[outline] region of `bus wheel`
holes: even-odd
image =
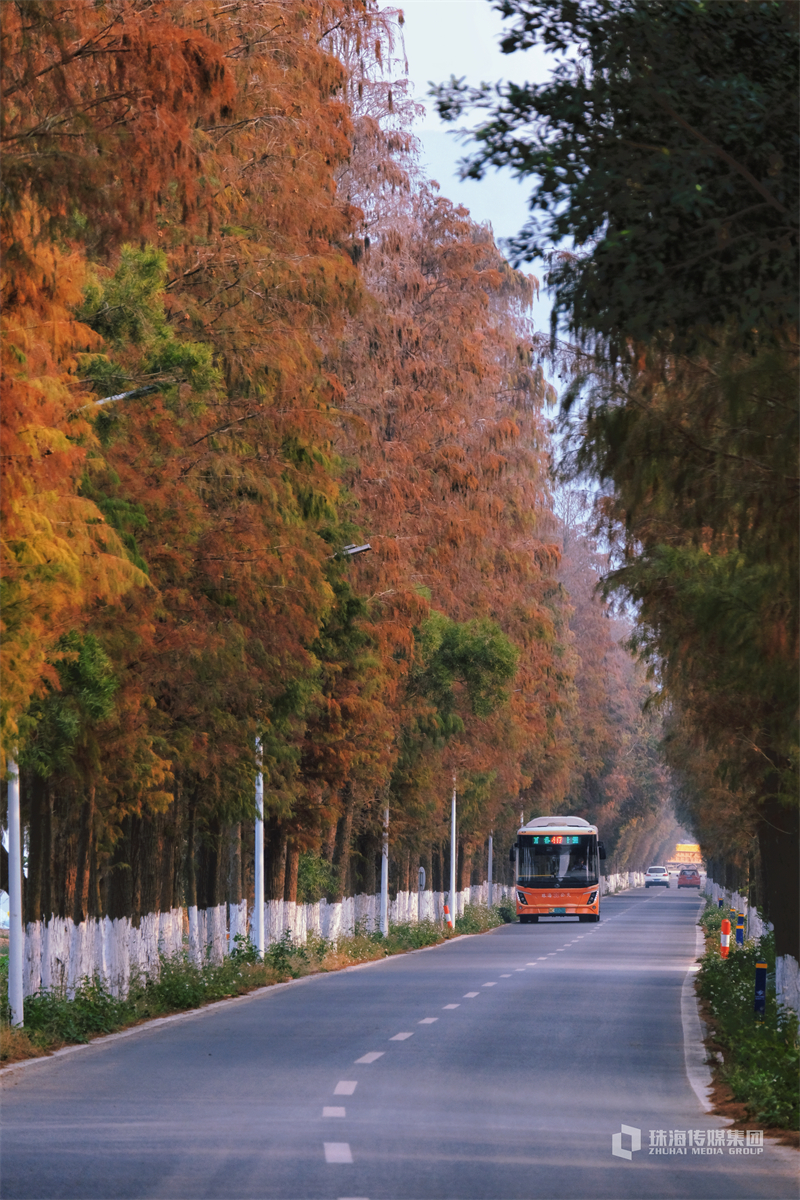
[[[590,922],[593,923],[599,922],[599,914],[579,914],[579,922],[584,923]]]
[[[520,923],[538,923],[538,915],[525,914],[520,916]]]

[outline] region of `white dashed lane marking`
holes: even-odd
[[[419,1020],[418,1024],[422,1025],[426,1025],[434,1023],[439,1020],[436,1018],[429,1017]]]
[[[466,993],[463,998],[473,998],[478,996],[480,992],[469,992],[471,993]]]
[[[503,974],[499,977],[502,978],[510,978],[512,977],[511,974]]]
[[[454,1004],[450,1004],[443,1006],[443,1010],[453,1010],[459,1007],[461,1004],[456,1003]]]
[[[369,1064],[374,1062],[386,1052],[369,1052],[357,1060],[355,1060],[356,1064]]]
[[[486,987],[491,987],[496,986],[496,981],[494,982],[488,982],[481,986]]]
[[[353,1161],[352,1154],[348,1143],[330,1142],[324,1142],[325,1161],[328,1163],[344,1163],[351,1164]]]
[[[344,1107],[334,1106],[324,1106],[322,1112],[323,1118],[344,1118],[346,1115],[346,1110]]]
[[[413,1032],[401,1032],[397,1034],[392,1036],[389,1040],[396,1041],[402,1041],[407,1039],[413,1036]]]
[[[334,1090],[334,1095],[353,1095],[357,1086],[357,1081],[339,1081]]]
[[[520,973],[525,971],[527,969],[523,967],[524,968],[519,968],[515,969],[515,973]]]

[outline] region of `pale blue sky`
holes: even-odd
[[[494,82],[504,78],[546,79],[549,59],[537,49],[508,56],[501,54],[498,43],[505,23],[486,0],[408,0],[400,5],[405,17],[404,34],[410,77],[415,87],[415,98],[426,105],[426,115],[415,131],[423,144],[422,162],[427,174],[438,181],[444,196],[469,208],[474,220],[491,222],[496,238],[508,237],[517,232],[525,222],[530,185],[515,180],[508,171],[490,171],[482,181],[459,180],[457,163],[470,148],[452,135],[453,126],[442,124],[427,93],[429,81],[444,82],[452,75],[466,78],[467,83]],[[542,299],[536,309],[537,324],[547,329],[549,321],[549,305]],[[524,268],[540,276],[540,263]]]

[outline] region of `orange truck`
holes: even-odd
[[[581,818],[569,816],[538,817],[519,828],[516,843],[511,847],[510,858],[515,865],[516,910],[521,923],[535,923],[543,916],[578,916],[581,922],[599,922],[600,884],[599,862],[606,858],[603,843],[599,841],[597,828]]]

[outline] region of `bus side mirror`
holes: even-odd
[[[515,860],[515,856],[516,846],[513,844],[509,852],[509,861],[513,863]]]
[[[606,860],[606,851],[603,843],[598,841],[598,852],[600,860]]]

